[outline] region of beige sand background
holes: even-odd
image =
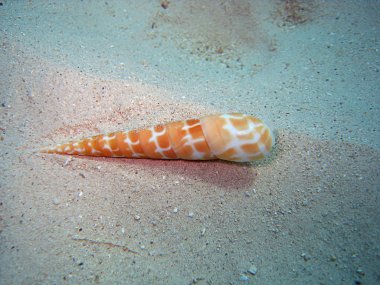
[[[323,98],[304,105],[299,127],[294,127],[292,113],[294,106],[289,102],[271,104],[266,95],[243,94],[243,99],[235,96],[234,89],[238,85],[230,85],[227,94],[216,97],[219,82],[207,83],[200,77],[198,86],[191,87],[194,78],[177,81],[153,80],[137,74],[123,79],[106,72],[78,71],[69,59],[53,60],[25,41],[16,40],[8,28],[1,32],[0,79],[0,153],[2,162],[0,166],[0,284],[358,284],[376,284],[380,282],[379,172],[380,153],[376,143],[378,136],[376,129],[378,118],[372,115],[380,106],[369,104],[363,126],[356,123],[363,119],[354,118],[350,136],[333,137],[340,125],[331,122],[332,130],[327,127],[329,114],[336,112],[338,122],[350,117],[348,109],[330,111],[324,106],[335,105],[334,98],[319,109],[326,110],[321,127],[311,128],[314,109]],[[277,144],[272,156],[261,163],[237,164],[220,161],[199,162],[68,157],[35,153],[40,146],[48,146],[70,139],[127,128],[132,129],[225,111],[243,111],[260,101],[268,102],[266,108],[258,106],[258,115],[263,114],[276,128]],[[279,93],[298,94],[298,78],[281,88],[276,87]],[[281,14],[274,23],[299,28],[294,22],[288,22],[276,7],[275,12]],[[251,75],[258,80],[267,69],[255,66]],[[261,84],[270,91],[277,79],[274,75]],[[225,64],[229,64],[230,58],[220,56],[220,51],[210,55]],[[242,90],[250,79],[241,77]],[[366,98],[367,102],[379,103],[377,98]],[[162,10],[159,0],[152,9]],[[367,83],[375,90],[378,82]],[[262,41],[260,45],[272,45],[271,41]],[[270,65],[270,55],[262,65]],[[95,14],[97,4],[91,2],[92,8]],[[196,65],[203,60],[195,55]],[[255,276],[247,271],[257,268]],[[30,9],[40,9],[32,2]],[[61,4],[50,2],[54,9]],[[290,66],[298,65],[289,59]],[[118,5],[117,0],[107,5]],[[2,2],[5,9],[9,2]]]

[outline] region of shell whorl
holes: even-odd
[[[201,119],[202,128],[208,144],[213,154],[219,159],[238,162],[244,162],[262,159],[269,154],[275,142],[274,136],[268,127],[259,119],[254,117],[236,113],[229,114],[225,114],[205,117]]]
[[[254,117],[236,113],[214,115],[201,118],[169,123],[141,130],[115,132],[105,135],[98,135],[78,141],[63,144],[41,151],[48,153],[95,156],[123,157],[136,158],[171,159],[202,160],[219,159],[238,162],[243,162],[261,159],[270,153],[271,149],[275,142],[272,132],[260,119]]]

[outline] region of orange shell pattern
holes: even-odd
[[[117,157],[136,158],[169,159],[202,160],[219,159],[238,162],[243,162],[261,159],[268,155],[275,142],[272,132],[260,119],[254,117],[236,113],[216,115],[170,123],[140,130],[114,132],[104,135],[99,135],[77,141],[61,144],[54,147],[42,150],[42,152],[49,153],[74,155]]]

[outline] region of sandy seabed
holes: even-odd
[[[170,121],[202,116],[224,111],[246,111],[258,100],[251,93],[235,97],[231,85],[226,94],[215,97],[211,83],[200,76],[198,90],[193,97],[187,86],[186,78],[179,82],[143,80],[136,75],[123,79],[75,68],[68,58],[55,61],[25,41],[21,41],[7,28],[1,28],[0,80],[0,153],[2,162],[0,166],[0,284],[376,284],[380,282],[380,209],[379,200],[380,152],[377,143],[379,118],[372,114],[379,109],[379,98],[368,98],[364,117],[345,124],[350,135],[331,139],[338,128],[329,117],[334,111],[338,121],[350,116],[351,108],[346,110],[333,99],[324,103],[319,114],[326,122],[312,122],[316,100],[302,106],[305,118],[298,127],[292,127],[292,112],[300,106],[288,103],[272,104],[268,98],[267,107],[259,109],[276,127],[276,146],[271,157],[261,162],[240,164],[218,161],[201,162],[73,157],[36,153],[39,148],[68,140],[115,130],[140,128]],[[319,17],[324,2],[314,1],[304,14],[298,15],[301,27],[318,25],[308,9],[319,7]],[[234,57],[224,48],[208,56],[234,72],[236,66],[226,67]],[[273,9],[291,32],[301,28],[285,16],[278,8]],[[277,91],[297,97],[298,79]],[[11,1],[1,1],[0,13],[16,14],[18,7],[7,8]],[[254,68],[250,75],[259,77],[268,68],[273,68],[269,60],[258,70]],[[287,51],[269,41],[264,41],[274,53]],[[354,10],[354,4],[346,0],[350,6],[341,12],[343,16]],[[370,81],[371,90],[378,96],[378,83]],[[33,11],[41,9],[33,5],[27,20],[33,22]],[[120,1],[109,1],[108,10],[120,5]],[[288,60],[290,67],[298,64],[291,55]],[[294,68],[291,77],[306,71]],[[153,10],[161,11],[160,1],[156,1]],[[159,23],[160,14],[154,14],[153,23]],[[231,1],[248,7],[247,1]],[[300,5],[305,5],[303,1],[284,1]],[[325,81],[316,83],[315,88],[321,88]],[[223,11],[236,11],[227,5]],[[168,9],[177,8],[173,0]],[[226,102],[236,103],[232,110]],[[262,88],[270,86],[270,77]],[[314,123],[323,127],[308,128]],[[220,53],[227,53],[230,57],[223,58]],[[89,8],[95,13],[96,3]],[[218,5],[229,1],[213,1]],[[375,6],[380,4],[376,1],[368,1]],[[62,5],[53,1],[51,7]],[[214,95],[202,95],[200,90]]]

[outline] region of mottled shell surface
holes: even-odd
[[[254,117],[241,114],[232,113],[205,117],[201,119],[201,123],[204,134],[211,151],[217,158],[230,161],[243,162],[262,159],[269,154],[275,142],[274,136],[268,127],[259,119]]]
[[[207,116],[199,119],[191,119],[183,121],[173,122],[163,125],[158,125],[147,129],[115,132],[104,135],[99,135],[77,141],[61,144],[54,147],[42,150],[42,152],[50,153],[75,155],[118,157],[164,159],[206,160],[219,159],[238,162],[246,162],[261,159],[269,154],[275,142],[274,136],[268,127],[259,119],[254,117],[236,113]]]

